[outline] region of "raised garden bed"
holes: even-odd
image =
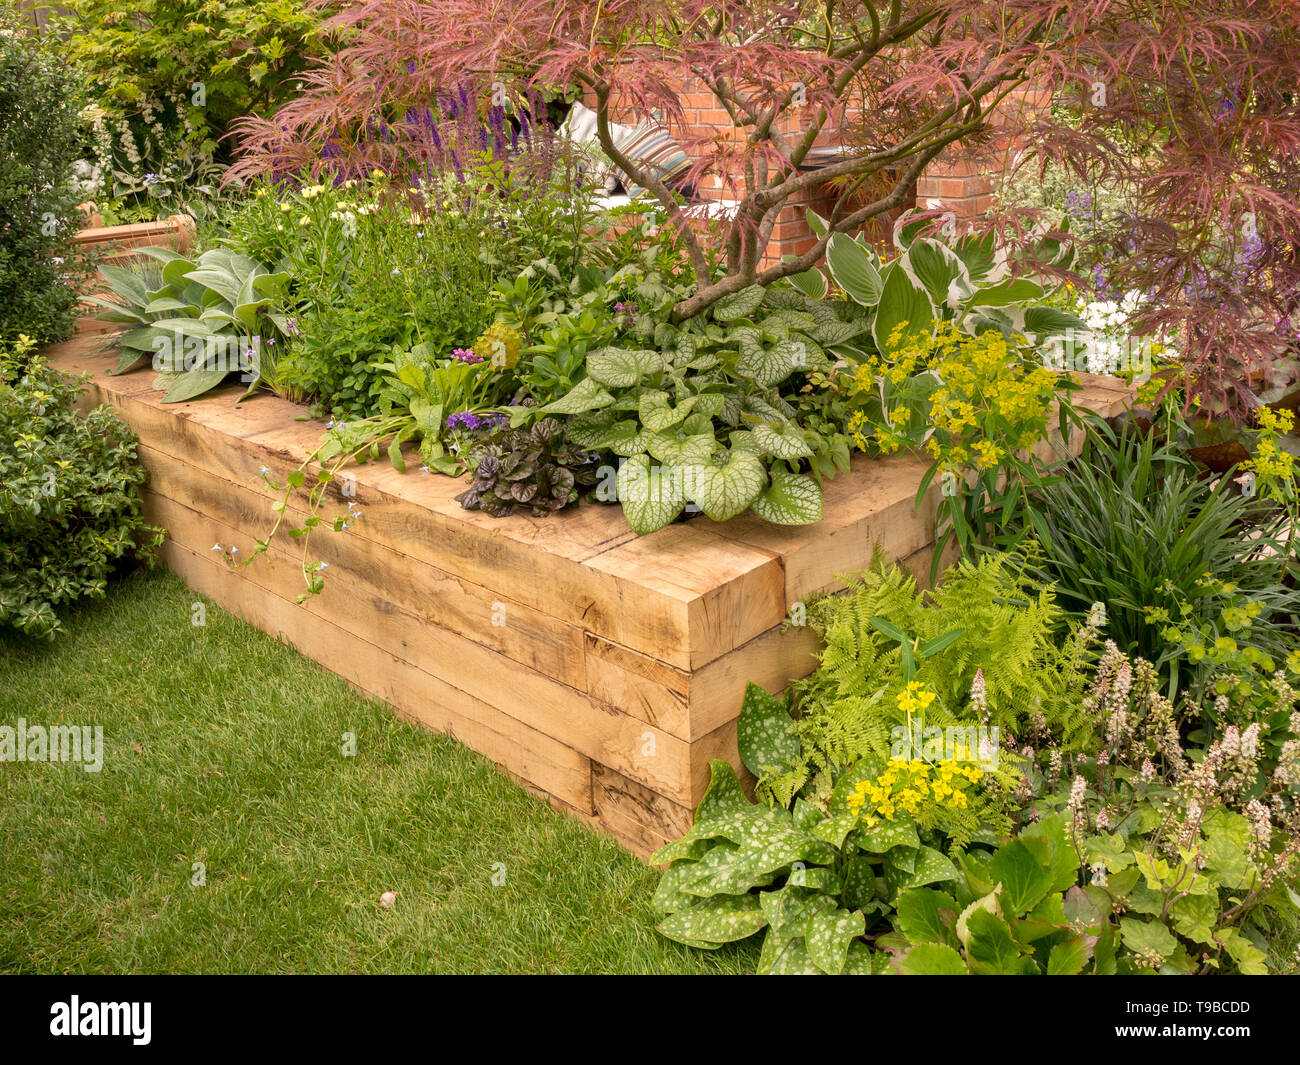
[[[588,504],[546,519],[498,518],[463,510],[454,498],[463,483],[377,463],[355,468],[355,501],[365,512],[348,533],[314,535],[311,553],[329,563],[324,593],[297,606],[302,580],[298,557],[279,544],[248,567],[231,569],[213,545],[238,546],[245,555],[271,525],[271,496],[262,487],[260,468],[281,480],[318,444],[324,426],[301,419],[304,408],[264,393],[236,406],[234,386],[191,403],[162,405],[150,371],[108,377],[102,335],[91,328],[49,353],[56,368],[93,377],[88,401],[110,403],[140,437],[140,457],[149,472],[146,517],[170,531],[162,559],[195,589],[429,728],[454,734],[563,808],[599,825],[643,856],[684,832],[706,785],[710,758],[737,763],[736,722],[747,680],[777,691],[814,668],[815,639],[807,628],[783,627],[792,605],[838,585],[836,575],[865,569],[877,549],[924,575],[933,549],[934,494],[917,510],[912,503],[925,464],[913,458],[863,462],[826,484],[825,520],[811,527],[779,528],[747,515],[719,525],[701,517],[637,538],[616,508]],[[1077,401],[1107,416],[1120,412],[1128,392],[1113,379],[1093,378]]]

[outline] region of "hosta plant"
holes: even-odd
[[[91,297],[87,301],[104,308],[99,318],[133,327],[114,338],[122,350],[115,373],[127,372],[149,357],[158,373],[153,386],[164,393],[163,403],[191,400],[222,384],[230,373],[238,371],[253,391],[274,359],[274,348],[287,334],[286,322],[272,311],[281,305],[290,279],[286,273],[272,273],[259,262],[224,248],[211,248],[193,261],[166,248],[150,247],[137,251],[150,262],[139,271],[116,265],[102,265],[99,273],[116,298]]]
[[[826,251],[826,273],[849,299],[862,308],[870,324],[870,337],[877,353],[888,354],[900,345],[933,335],[945,322],[971,335],[993,328],[1009,338],[1015,334],[1036,345],[1068,330],[1085,331],[1086,325],[1079,317],[1044,303],[1053,288],[1048,281],[1030,276],[1029,265],[1013,263],[992,232],[945,240],[926,234],[926,222],[904,218],[893,228],[897,254],[885,263],[867,237],[831,234]],[[1068,263],[1071,254],[1061,241],[1042,239],[1033,262],[1058,268]],[[791,279],[809,295],[820,298],[830,289],[825,277],[815,270]],[[809,210],[808,221],[819,237],[828,233],[826,221]]]

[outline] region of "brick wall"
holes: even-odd
[[[920,178],[907,202],[925,208],[938,206],[952,211],[960,218],[976,217],[992,207],[1001,178],[1023,145],[1022,130],[1050,105],[1050,95],[1039,86],[1029,86],[1011,93],[995,112],[995,134],[979,147],[950,150],[933,163]],[[719,137],[738,148],[744,137],[710,91],[694,78],[684,79],[678,94],[684,116],[682,129],[673,131],[689,154],[697,159],[710,154]],[[808,207],[825,216],[837,201],[834,190],[818,185],[793,198],[782,210],[767,250],[766,263],[778,262],[783,255],[803,253],[817,242],[804,217]],[[720,181],[718,174],[704,177],[697,192],[706,199],[736,199],[742,194],[739,175]],[[882,244],[890,239],[892,218],[875,219],[868,236]],[[819,146],[837,143],[840,125],[833,117],[816,139]],[[640,118],[631,107],[617,104],[610,110],[615,121],[634,125]],[[802,117],[796,110],[781,116],[780,129],[789,135],[798,131]],[[585,101],[588,107],[595,104],[590,95]]]

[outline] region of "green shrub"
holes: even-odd
[[[54,21],[55,28],[67,34],[66,53],[89,75],[98,102],[108,111],[138,119],[143,104],[159,107],[159,120],[180,119],[174,109],[163,110],[162,103],[180,93],[194,105],[194,124],[213,142],[225,133],[227,124],[239,116],[270,112],[291,96],[297,76],[306,68],[311,57],[324,54],[319,35],[319,15],[306,0],[233,0],[218,4],[197,0],[68,0],[62,6],[67,14]]]
[[[25,34],[8,19],[0,15],[0,294],[0,343],[13,342],[21,332],[39,344],[69,334],[77,302],[75,282],[77,256],[72,241],[80,221],[75,208],[79,199],[70,180],[80,141],[78,110],[80,86],[74,73],[53,54],[41,38]]]
[[[1078,461],[1041,482],[1031,496],[1028,513],[1045,555],[1036,575],[1054,584],[1062,607],[1078,616],[1089,612],[1095,602],[1105,604],[1107,633],[1123,651],[1151,660],[1167,679],[1171,696],[1247,648],[1259,667],[1270,673],[1295,644],[1295,619],[1300,613],[1300,596],[1283,578],[1295,569],[1294,555],[1284,544],[1283,516],[1267,503],[1238,493],[1231,478],[1208,479],[1178,447],[1128,425],[1118,432],[1093,419],[1086,448]]]
[[[25,343],[7,351],[0,347],[0,625],[12,626],[32,636],[52,636],[61,627],[55,609],[81,598],[102,596],[112,568],[128,555],[150,558],[150,548],[161,542],[162,532],[142,522],[137,491],[146,474],[137,461],[135,438],[112,410],[103,404],[82,417],[73,408],[81,386],[53,369]],[[141,536],[153,536],[147,547],[141,545]]]

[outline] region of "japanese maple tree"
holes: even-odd
[[[917,178],[939,155],[986,150],[1005,117],[1007,99],[1026,86],[1052,94],[1059,107],[1024,120],[1023,144],[1081,175],[1120,175],[1134,187],[1139,208],[1114,251],[1111,281],[1151,295],[1137,329],[1168,329],[1181,337],[1193,392],[1212,410],[1241,411],[1296,376],[1286,345],[1300,280],[1295,241],[1300,231],[1300,124],[1296,85],[1300,62],[1300,0],[1086,0],[908,0],[527,0],[361,0],[331,17],[344,42],[330,61],[308,77],[303,94],[270,119],[243,123],[245,159],[236,173],[328,167],[330,157],[358,165],[389,161],[403,141],[391,133],[450,87],[473,83],[487,107],[494,97],[576,86],[595,104],[601,148],[679,226],[696,272],[696,291],[673,310],[677,321],[693,316],[730,293],[807,270],[821,259],[834,233],[850,233],[909,204]],[[658,112],[695,160],[689,179],[721,179],[739,202],[727,223],[714,234],[688,224],[682,195],[620,149],[611,133],[612,114]],[[775,264],[763,256],[783,207],[802,190],[832,179],[845,189],[815,247]],[[678,93],[687,77],[708,88],[735,128],[705,136],[692,128]],[[821,132],[851,132],[851,147],[815,170],[805,166]],[[986,222],[1007,234],[1033,220],[993,215]]]

